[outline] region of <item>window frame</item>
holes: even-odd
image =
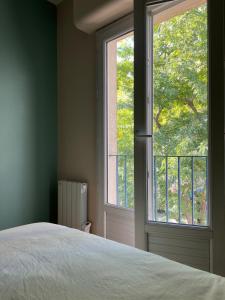
[[[107,166],[107,152],[108,144],[107,135],[108,131],[107,108],[107,43],[113,40],[134,30],[134,23],[133,19],[134,17],[132,13],[101,29],[96,33],[97,49],[97,160],[96,158],[97,166],[97,214],[96,212],[97,218],[96,231],[98,235],[105,236],[106,231],[105,224],[105,213],[104,209],[105,205],[111,206],[107,202]],[[119,209],[128,210],[132,209],[119,207]]]
[[[210,219],[212,228],[204,229],[207,239],[210,239],[211,254],[210,269],[216,274],[225,276],[225,237],[223,228],[225,228],[225,220],[224,216],[225,208],[225,183],[225,158],[224,151],[225,147],[224,136],[225,112],[224,108],[225,92],[224,86],[225,70],[224,66],[225,56],[225,30],[224,25],[225,17],[224,12],[225,4],[223,0],[208,0],[208,32],[209,36],[208,40],[209,46],[209,128],[210,132],[209,141],[209,194],[211,198],[211,214]],[[166,2],[162,0],[134,0],[135,42],[136,40],[135,53],[135,105],[136,103],[135,112],[136,117],[135,132],[141,132],[145,133],[145,113],[143,109],[145,101],[146,85],[146,5]],[[144,180],[146,175],[145,162],[145,148],[141,143],[135,144],[135,154],[136,158],[135,163],[136,170],[135,171],[135,229],[136,247],[143,249],[148,249],[147,243],[148,235],[154,230],[157,232],[163,228],[165,235],[171,229],[169,225],[163,226],[158,224],[155,226],[150,226],[147,222],[146,196],[145,191],[146,186]],[[186,233],[189,237],[189,232],[194,233],[198,239],[198,232],[203,230],[188,228],[181,229],[179,225],[179,230],[179,235],[183,235]],[[176,231],[178,229],[173,226]],[[139,154],[142,154],[141,158]]]
[[[211,214],[211,199],[209,189],[210,183],[208,179],[207,192],[207,202],[208,206],[207,213],[207,225],[187,224],[177,223],[163,222],[155,220],[151,220],[149,216],[153,213],[151,211],[153,208],[154,204],[151,198],[153,194],[153,176],[151,171],[152,169],[152,159],[153,151],[152,147],[153,143],[152,141],[153,137],[153,123],[151,118],[153,111],[153,101],[152,103],[153,95],[153,52],[153,17],[159,13],[178,5],[188,0],[166,0],[162,1],[157,1],[162,3],[155,10],[155,5],[159,4],[151,3],[151,2],[146,4],[146,108],[146,117],[147,125],[146,123],[147,134],[152,137],[146,141],[146,154],[147,170],[148,178],[146,178],[147,182],[147,203],[146,216],[147,224],[158,224],[164,226],[168,226],[181,228],[206,229],[212,229]],[[209,87],[210,82],[209,79],[209,45],[208,48],[208,75],[207,73],[208,83],[207,87],[208,91],[208,100],[207,104],[208,108],[208,161],[210,157],[210,114],[209,110],[210,106]],[[209,16],[207,22],[208,29],[207,38],[209,41]],[[207,16],[208,16],[208,0],[205,0],[207,7]],[[209,165],[207,172],[209,175]]]

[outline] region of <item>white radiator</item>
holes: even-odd
[[[59,181],[58,184],[58,224],[82,230],[87,221],[87,183],[81,183],[65,181]]]

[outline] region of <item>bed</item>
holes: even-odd
[[[18,300],[23,299],[38,300],[112,300],[116,299],[125,300],[201,300],[220,300],[225,299],[225,279],[202,271],[197,270],[149,253],[73,229],[57,225],[45,223],[37,223],[0,231],[0,300]]]

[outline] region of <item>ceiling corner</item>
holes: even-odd
[[[47,0],[47,1],[52,3],[52,4],[56,5],[60,4],[63,0]]]

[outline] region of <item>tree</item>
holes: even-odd
[[[118,149],[119,157],[119,193],[121,202],[124,206],[126,194],[128,201],[128,207],[133,208],[134,206],[134,159],[133,155],[134,147],[134,134],[133,136],[134,129],[134,69],[133,65],[134,59],[134,44],[133,35],[132,35],[118,42],[117,57],[117,126],[117,133]]]
[[[154,26],[154,132],[154,150],[157,155],[206,155],[208,143],[207,138],[207,34],[207,13],[206,4],[181,15]]]

